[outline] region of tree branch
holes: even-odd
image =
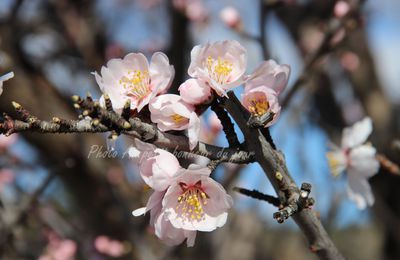
[[[218,160],[219,162],[248,163],[253,161],[254,157],[252,154],[242,150],[230,148],[225,148],[211,145],[199,142],[198,146],[191,152],[187,136],[175,135],[159,131],[155,126],[141,121],[137,118],[132,118],[127,121],[119,115],[113,111],[109,111],[105,108],[100,107],[97,101],[93,101],[90,97],[84,99],[74,96],[75,107],[82,110],[82,114],[86,115],[85,119],[77,120],[67,120],[54,117],[52,122],[41,120],[31,114],[19,104],[13,101],[13,105],[20,116],[22,120],[15,120],[5,114],[4,122],[0,123],[0,133],[8,135],[19,132],[59,133],[88,133],[109,132],[113,131],[142,140],[142,141],[152,143],[159,147],[173,149],[199,155],[204,156],[212,160]]]
[[[260,165],[271,182],[278,195],[282,205],[286,206],[291,205],[300,198],[300,191],[290,175],[285,163],[283,155],[279,152],[274,150],[259,130],[247,127],[248,115],[234,94],[231,90],[228,94],[229,98],[225,102],[225,108],[232,116],[244,134],[249,151],[253,151],[256,160]],[[304,209],[292,216],[308,240],[311,250],[317,254],[322,259],[344,259],[344,258],[330,239],[326,231],[323,227],[320,221],[312,210],[308,209]]]

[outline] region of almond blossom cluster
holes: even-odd
[[[149,63],[142,53],[130,53],[122,59],[112,59],[101,69],[101,73],[93,73],[102,92],[108,95],[116,112],[121,112],[128,100],[133,114],[150,115],[148,119],[155,124],[160,131],[186,131],[189,141],[189,146],[192,150],[197,146],[200,134],[200,112],[205,110],[196,108],[209,106],[215,98],[227,98],[226,92],[241,85],[245,86],[241,104],[253,115],[258,117],[268,113],[273,117],[264,126],[271,126],[278,118],[280,111],[278,96],[286,86],[290,72],[289,65],[278,65],[274,60],[264,61],[251,75],[245,75],[247,64],[247,50],[236,41],[218,41],[218,42],[195,46],[191,52],[191,62],[188,70],[189,78],[179,86],[179,95],[167,93],[174,76],[174,70],[165,54],[158,52],[154,54]],[[186,240],[188,246],[193,246],[197,231],[211,231],[224,225],[227,219],[227,211],[232,205],[232,199],[226,192],[222,186],[210,178],[211,169],[193,164],[186,169],[181,167],[178,160],[173,154],[149,144],[136,140],[136,148],[132,148],[130,152],[131,157],[136,158],[141,177],[154,191],[145,207],[134,211],[133,215],[137,216],[150,212],[150,223],[158,237],[170,245],[177,245]],[[105,99],[103,95],[99,103],[105,107]]]
[[[368,179],[377,173],[380,165],[376,157],[376,150],[370,143],[365,143],[372,130],[372,123],[371,118],[367,117],[351,126],[343,129],[341,148],[333,145],[333,150],[326,154],[333,176],[337,176],[346,170],[347,176],[347,192],[350,199],[355,202],[359,209],[364,209],[368,206],[372,206],[374,202],[374,198]]]
[[[191,78],[182,83],[179,88],[180,95],[166,94],[172,82],[174,75],[174,67],[170,65],[167,55],[157,51],[152,57],[149,63],[144,55],[140,53],[130,53],[122,59],[111,59],[106,65],[101,68],[101,74],[94,72],[95,78],[102,92],[109,96],[116,111],[120,112],[126,103],[130,100],[131,109],[139,113],[144,109],[150,110],[150,119],[162,131],[179,131],[186,130],[189,138],[190,149],[194,149],[198,142],[200,131],[200,122],[196,107],[200,105],[209,104],[217,96],[226,97],[226,92],[241,85],[245,84],[245,90],[242,96],[242,102],[245,108],[252,114],[256,116],[261,116],[267,112],[274,116],[266,126],[272,125],[279,116],[280,108],[277,97],[286,86],[291,68],[287,65],[278,65],[274,60],[265,61],[250,75],[245,75],[247,63],[247,53],[245,48],[236,41],[221,41],[195,46],[191,52],[191,62],[187,72]],[[100,98],[100,102],[104,107],[104,97]]]
[[[231,196],[227,194],[223,187],[209,176],[211,172],[210,168],[200,166],[193,164],[186,169],[181,167],[176,157],[172,154],[164,150],[157,148],[153,145],[136,140],[136,148],[131,148],[129,152],[131,157],[136,159],[139,166],[140,174],[145,183],[154,190],[148,201],[146,207],[137,209],[131,213],[135,216],[140,216],[150,211],[150,225],[154,228],[156,236],[163,240],[168,245],[176,245],[181,243],[186,239],[188,247],[194,245],[197,230],[198,231],[210,232],[224,225],[227,219],[227,210],[232,206],[233,202]]]

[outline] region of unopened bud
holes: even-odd
[[[59,124],[61,121],[61,119],[57,117],[53,117],[52,120],[53,123]]]
[[[22,106],[18,103],[14,101],[11,102],[14,108],[17,109],[21,109]]]
[[[238,11],[234,7],[230,6],[223,8],[222,11],[220,13],[220,18],[225,25],[231,28],[236,29],[240,29],[242,21],[241,22],[241,17]]]
[[[73,95],[71,98],[73,102],[78,102],[80,99],[81,98],[77,95]]]

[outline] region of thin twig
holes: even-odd
[[[238,187],[234,187],[233,190],[242,194],[250,197],[256,199],[268,202],[274,206],[278,207],[280,206],[280,202],[279,198],[266,194],[260,192],[254,189],[253,190],[249,190],[244,188]]]
[[[241,146],[240,145],[240,143],[234,129],[234,125],[232,121],[227,113],[221,105],[218,100],[219,99],[214,99],[212,103],[211,104],[211,108],[216,114],[221,122],[222,126],[230,147],[232,148]]]

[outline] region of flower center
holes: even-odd
[[[327,152],[326,155],[328,162],[329,167],[331,170],[333,176],[335,177],[339,176],[346,167],[342,160],[338,159],[341,157],[339,157],[340,155],[336,152]],[[346,156],[346,160],[347,160],[347,156],[345,155]]]
[[[171,116],[171,118],[174,122],[179,124],[180,123],[186,119],[186,118],[178,114],[175,114]]]
[[[267,112],[269,108],[269,104],[267,100],[265,98],[263,99],[256,99],[254,98],[249,100],[250,104],[250,105],[248,108],[251,113],[257,116],[261,116]]]
[[[216,60],[210,56],[209,55],[206,62],[206,66],[209,74],[217,83],[221,84],[225,84],[229,82],[229,76],[233,69],[233,65],[231,62],[221,59],[219,56],[217,60]]]
[[[138,100],[141,100],[151,93],[150,82],[149,72],[147,70],[143,71],[139,70],[135,70],[132,72],[133,71],[128,71],[128,76],[124,76],[119,80],[119,84],[121,84],[126,91],[126,95],[134,98]]]
[[[178,203],[179,203],[176,207],[176,209],[183,220],[196,220],[198,221],[204,218],[204,213],[203,206],[207,204],[209,197],[204,191],[201,186],[201,181],[197,181],[195,185],[188,185],[184,183],[179,183],[182,190],[182,194],[178,198]]]

